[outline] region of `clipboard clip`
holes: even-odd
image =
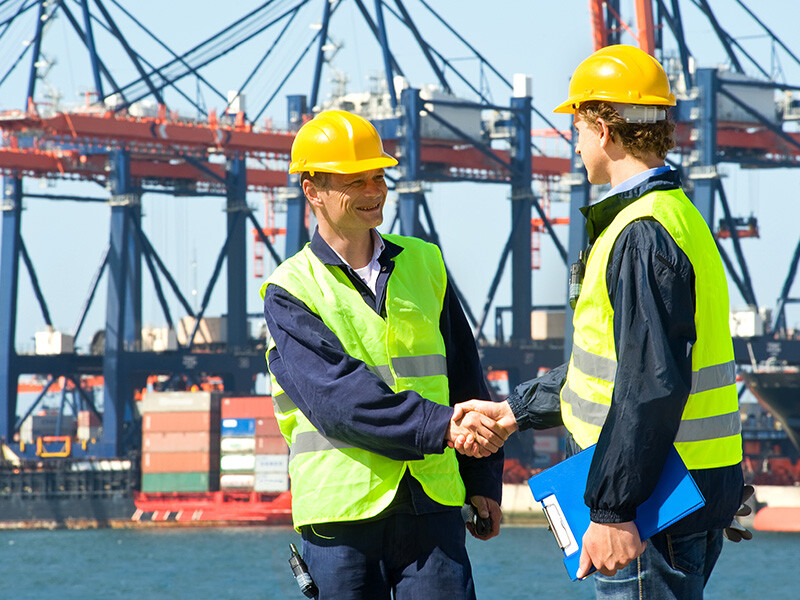
[[[541,500],[545,516],[548,522],[549,528],[553,534],[557,543],[566,556],[570,556],[580,549],[555,495],[551,494]]]

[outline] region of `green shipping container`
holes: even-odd
[[[142,473],[142,487],[141,491],[146,493],[165,492],[197,492],[218,491],[219,487],[219,480],[210,481],[209,472],[178,472],[174,473]]]

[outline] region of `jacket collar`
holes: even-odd
[[[309,248],[320,261],[326,265],[344,267],[348,266],[320,235],[316,227],[315,231],[309,244]],[[395,258],[403,249],[402,247],[389,241],[385,238],[382,238],[385,246],[383,251],[378,258],[378,262],[383,265]]]
[[[668,190],[680,188],[680,176],[676,170],[671,170],[648,178],[631,188],[610,196],[595,204],[580,209],[586,219],[586,228],[591,245],[622,210],[649,192],[659,190]]]

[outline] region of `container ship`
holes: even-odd
[[[758,401],[761,411],[744,415],[743,424],[745,477],[756,487],[757,510],[754,520],[754,528],[762,530],[789,531],[800,531],[800,369],[795,366],[762,366],[742,373],[742,378],[747,387]]]
[[[270,396],[238,396],[219,391],[170,391],[145,393],[137,403],[141,426],[141,443],[134,455],[112,460],[70,457],[70,445],[91,443],[87,436],[100,434],[94,417],[79,413],[75,432],[68,417],[64,436],[53,435],[54,415],[40,415],[24,425],[20,432],[37,446],[36,460],[18,458],[5,446],[0,464],[0,528],[61,528],[248,525],[290,525],[291,521],[287,444],[277,425]],[[745,479],[756,486],[754,527],[766,530],[800,530],[800,453],[779,410],[769,401],[775,394],[784,395],[790,382],[800,388],[800,374],[782,370],[772,386],[764,386],[759,374],[744,374],[744,379],[761,403],[742,403]],[[508,521],[540,519],[541,515],[525,484],[531,475],[565,458],[563,431],[555,429],[536,433],[528,431],[515,434],[506,445],[503,512]],[[508,379],[505,371],[490,371],[487,378],[496,400],[508,394]],[[758,383],[772,394],[764,394]]]
[[[278,428],[269,396],[227,396],[222,392],[188,391],[146,393],[138,403],[141,416],[141,451],[129,458],[112,460],[70,458],[73,435],[36,435],[37,460],[21,459],[5,446],[0,467],[0,527],[48,527],[52,528],[123,527],[176,524],[206,525],[291,524],[291,504],[288,474],[288,447]],[[49,415],[37,415],[27,427],[35,434],[52,421]]]

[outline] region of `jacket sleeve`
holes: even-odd
[[[522,383],[511,392],[507,400],[520,429],[546,429],[563,425],[560,407],[560,392],[565,382],[568,364],[564,363],[552,369],[541,376]]]
[[[472,399],[491,400],[480,361],[475,340],[461,305],[452,287],[448,284],[446,291],[440,322],[440,327],[446,347],[450,405]],[[474,458],[458,454],[460,472],[466,488],[467,498],[476,495],[488,497],[500,502],[502,494],[502,478],[504,462],[504,454],[502,449],[487,458]]]
[[[324,435],[395,460],[419,460],[425,455],[443,452],[445,431],[452,415],[452,408],[426,400],[414,391],[395,393],[378,376],[367,369],[365,363],[347,354],[338,339],[322,320],[303,303],[279,286],[270,285],[265,289],[264,308],[266,324],[276,344],[268,356],[269,369],[288,396],[319,431]]]
[[[603,523],[627,522],[635,518],[638,505],[648,498],[655,486],[669,450],[674,441],[691,387],[691,347],[696,339],[694,319],[694,272],[688,258],[659,223],[653,220],[639,220],[629,225],[619,237],[613,251],[607,274],[608,289],[614,312],[614,335],[617,353],[617,369],[610,409],[598,441],[588,479],[585,497],[593,521]]]

